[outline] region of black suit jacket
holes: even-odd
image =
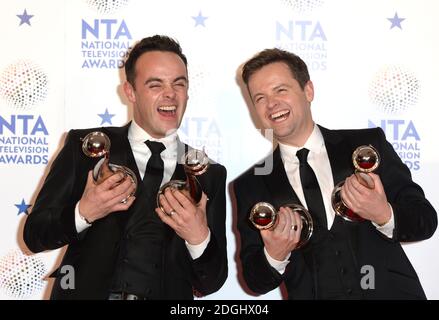
[[[32,211],[28,217],[24,229],[24,240],[31,251],[38,252],[68,246],[60,267],[53,275],[57,277],[52,294],[53,299],[107,299],[109,293],[122,236],[125,230],[130,227],[129,217],[137,211],[148,212],[155,208],[154,203],[145,205],[145,201],[136,201],[143,194],[143,186],[127,136],[129,124],[123,127],[107,127],[95,129],[73,130],[69,132],[64,146],[53,163],[50,171],[39,193]],[[191,258],[183,240],[170,227],[164,226],[167,231],[165,255],[163,266],[157,273],[162,272],[165,276],[162,295],[162,299],[193,299],[193,289],[203,295],[217,291],[224,283],[228,272],[226,251],[225,218],[226,207],[225,200],[225,189],[226,171],[224,167],[218,164],[211,164],[207,172],[199,177],[200,183],[209,200],[207,204],[207,219],[211,234],[211,239],[203,254],[195,260]],[[116,212],[94,222],[92,226],[78,234],[75,227],[74,212],[76,204],[80,200],[86,183],[88,171],[92,169],[99,159],[90,158],[83,154],[81,141],[88,133],[97,130],[101,131],[109,136],[111,142],[110,163],[127,166],[135,172],[139,182],[135,201],[128,211]],[[67,274],[64,265],[73,266],[75,273],[74,290],[62,289],[60,279]],[[172,179],[186,179],[182,165],[178,163]]]
[[[418,241],[426,239],[432,236],[437,226],[437,216],[435,210],[425,198],[422,189],[412,181],[410,171],[402,162],[391,146],[386,140],[383,132],[380,128],[355,130],[330,130],[320,127],[328,154],[335,185],[353,173],[352,153],[357,146],[371,144],[376,147],[383,160],[376,172],[381,178],[388,200],[394,210],[395,227],[392,239],[387,238],[376,229],[371,222],[350,223],[348,230],[351,251],[360,276],[361,266],[372,265],[375,271],[375,290],[363,290],[364,299],[383,299],[426,298],[416,273],[401,247],[400,242]],[[290,262],[284,274],[280,274],[270,266],[263,252],[263,243],[259,231],[252,227],[248,220],[250,210],[253,205],[260,201],[268,202],[277,207],[287,203],[300,203],[287,178],[278,147],[271,156],[273,160],[273,171],[268,175],[254,175],[254,166],[234,181],[234,190],[237,201],[238,219],[238,227],[242,241],[240,256],[243,267],[244,278],[250,289],[258,293],[263,294],[279,286],[281,282],[285,283],[289,299],[314,299],[314,288],[317,284],[310,265],[305,259],[302,249],[294,250],[290,258]]]

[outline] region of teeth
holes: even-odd
[[[158,107],[158,110],[168,112],[172,112],[176,110],[176,106],[174,105],[172,106],[162,106]]]
[[[284,110],[280,111],[270,115],[270,117],[272,120],[276,120],[288,114],[289,114],[290,111],[288,110]]]

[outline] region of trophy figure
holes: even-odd
[[[156,201],[157,203],[157,207],[161,209],[163,213],[168,214],[160,203],[159,199],[161,194],[164,194],[165,190],[169,188],[179,190],[190,200],[195,204],[198,204],[201,199],[203,191],[199,182],[196,176],[201,175],[206,172],[209,166],[209,158],[203,150],[191,149],[183,157],[183,165],[186,176],[186,180],[172,180],[164,184],[160,189],[157,195]]]
[[[108,137],[105,133],[99,131],[95,131],[86,135],[82,140],[82,149],[85,155],[92,158],[102,157],[95,166],[92,173],[95,183],[99,184],[109,177],[118,172],[120,172],[125,176],[116,184],[118,185],[125,181],[127,177],[134,183],[137,189],[137,179],[133,171],[127,167],[110,163],[109,162],[110,149],[111,143]],[[136,189],[126,198],[120,202],[126,203],[129,197],[133,196]]]
[[[372,172],[379,166],[380,161],[380,157],[377,150],[372,145],[362,145],[355,149],[352,155],[352,160],[355,170],[355,174],[359,182],[366,187],[373,189],[375,186],[371,177],[366,174]],[[360,222],[365,220],[346,206],[341,196],[341,188],[345,182],[341,180],[335,187],[332,193],[332,206],[337,215],[350,222]]]
[[[265,202],[259,202],[252,207],[250,214],[249,219],[256,228],[260,230],[264,230],[273,228],[276,224],[278,215],[278,211],[269,203]],[[313,233],[314,226],[312,218],[310,214],[307,209],[302,206],[298,204],[287,204],[282,207],[289,207],[293,211],[298,213],[302,221],[302,228],[299,242],[296,249],[302,247],[308,242],[311,237]]]

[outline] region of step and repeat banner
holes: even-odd
[[[382,127],[396,151],[411,170],[414,180],[421,185],[435,208],[439,210],[439,198],[436,184],[439,180],[439,154],[437,144],[438,107],[437,88],[439,45],[436,16],[439,11],[439,2],[432,0],[351,1],[347,0],[241,0],[237,1],[175,0],[150,1],[138,0],[20,0],[1,3],[0,13],[1,39],[0,80],[0,299],[47,299],[51,285],[48,275],[56,268],[63,249],[31,255],[22,241],[23,225],[51,163],[63,144],[65,133],[72,128],[124,125],[132,116],[132,111],[120,88],[125,78],[122,69],[127,50],[141,38],[155,34],[166,34],[178,40],[189,60],[190,100],[179,133],[182,140],[198,148],[205,147],[210,157],[226,166],[230,182],[269,152],[272,145],[258,129],[239,79],[240,66],[255,53],[265,48],[278,47],[295,52],[307,62],[316,93],[312,108],[315,120],[327,128],[345,128]],[[280,289],[264,295],[256,297],[245,288],[239,270],[237,228],[232,204],[228,195],[227,225],[229,276],[222,290],[203,299],[281,299]],[[434,237],[426,241],[403,245],[418,274],[429,299],[439,299],[439,236],[437,232]]]

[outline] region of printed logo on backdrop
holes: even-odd
[[[101,17],[93,19],[81,19],[81,51],[82,63],[81,67],[84,69],[110,69],[123,68],[125,60],[131,46],[132,37],[127,24],[124,19],[118,19],[106,17]],[[127,4],[129,0],[88,0],[87,3],[99,13],[106,14],[112,14],[116,12]]]
[[[327,68],[327,60],[328,56],[327,49],[327,37],[323,25],[319,20],[310,18],[304,18],[311,16],[307,13],[311,13],[324,4],[324,0],[280,0],[283,5],[292,9],[291,19],[279,20],[275,21],[275,35],[276,45],[278,48],[292,52],[300,56],[307,64],[310,71],[325,71]],[[292,14],[294,13],[300,13],[300,15]]]
[[[209,158],[217,162],[222,163],[223,155],[222,135],[216,120],[214,117],[204,116],[185,116],[182,121],[179,131],[179,135],[182,141],[183,141],[192,147],[201,150],[205,150]]]
[[[181,140],[193,147],[200,150],[204,148],[208,156],[216,162],[222,163],[223,157],[223,138],[219,128],[218,123],[215,117],[206,113],[210,109],[214,110],[214,101],[212,98],[212,94],[209,90],[208,84],[213,82],[210,80],[211,74],[207,66],[197,64],[191,66],[188,72],[189,80],[189,99],[186,111],[186,115],[183,119],[179,131],[179,135]],[[194,110],[195,117],[191,115],[191,110]],[[196,110],[202,110],[200,113]]]
[[[16,299],[23,299],[30,298],[41,292],[45,286],[44,276],[47,272],[45,265],[41,259],[35,255],[25,255],[19,250],[15,250],[0,258],[0,290],[9,297]]]
[[[5,113],[0,114],[0,164],[24,164],[28,165],[39,164],[47,164],[49,151],[48,143],[47,139],[49,135],[47,128],[41,115],[33,114],[35,109],[45,100],[48,92],[48,77],[45,71],[32,61],[19,61],[8,66],[0,73],[0,98],[5,102],[8,107],[17,112],[9,115]]]
[[[377,72],[371,81],[369,87],[369,96],[370,100],[379,111],[387,115],[385,119],[368,120],[368,127],[381,127],[386,134],[387,139],[391,144],[402,160],[410,169],[416,171],[420,169],[421,148],[420,145],[421,140],[413,120],[402,117],[408,110],[416,105],[420,96],[420,89],[421,85],[419,80],[413,72],[403,66],[390,65],[386,65]]]

